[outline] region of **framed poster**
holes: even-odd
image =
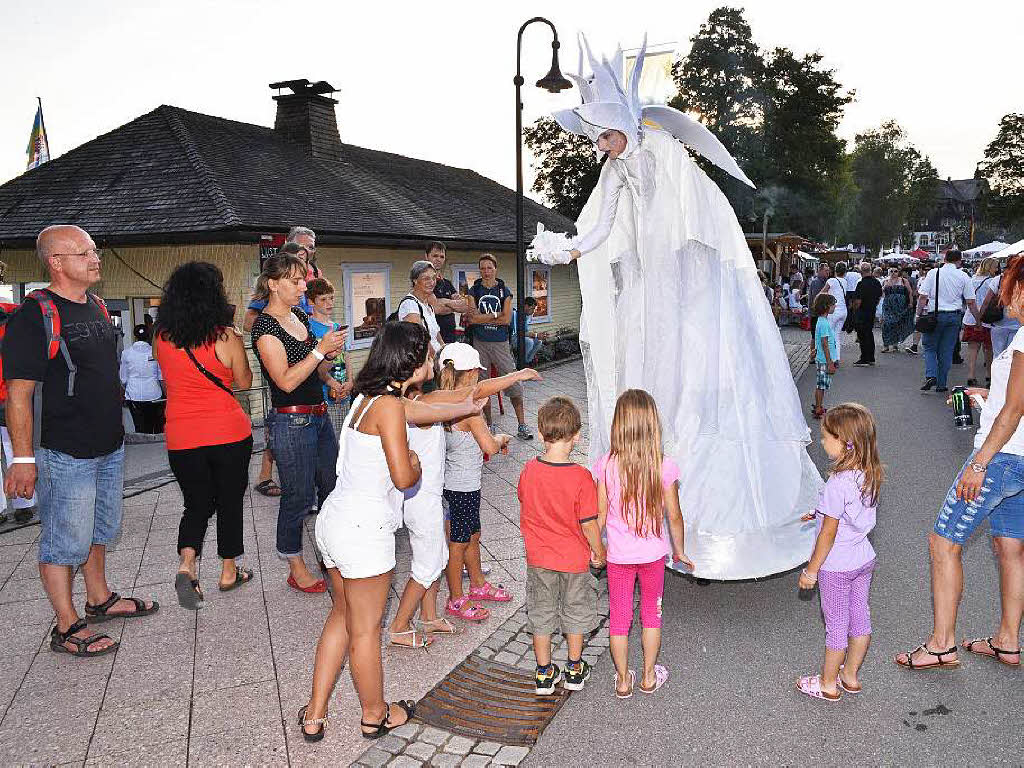
[[[469,289],[480,276],[479,270],[477,264],[454,264],[451,266],[452,274],[452,282],[457,292],[465,296],[469,296]]]
[[[528,320],[532,323],[540,323],[551,322],[551,295],[550,291],[551,281],[551,266],[539,264],[527,264],[527,295],[534,297],[537,301],[536,313]]]
[[[390,278],[391,264],[380,264],[345,264],[343,268],[343,276],[346,304],[346,316],[350,331],[347,345],[349,349],[369,348],[374,337],[390,313]]]
[[[259,244],[259,263],[260,273],[263,270],[266,260],[277,253],[284,244],[286,239],[285,234],[261,234]]]

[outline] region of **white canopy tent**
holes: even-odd
[[[1008,247],[1010,245],[998,240],[986,244],[980,245],[968,250],[962,252],[964,257],[986,257],[996,253]]]
[[[993,258],[1007,258],[1024,252],[1024,238],[1012,244],[1007,246],[1001,250],[991,254]]]

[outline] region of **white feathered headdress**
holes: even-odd
[[[665,130],[717,166],[749,186],[755,187],[721,142],[701,123],[676,109],[663,105],[641,105],[639,87],[646,50],[646,36],[626,85],[621,82],[623,67],[623,53],[620,46],[610,62],[605,56],[599,62],[595,59],[585,38],[581,34],[578,74],[570,75],[578,86],[583,103],[577,107],[552,113],[554,118],[562,128],[572,133],[585,136],[596,142],[601,133],[610,129],[621,131],[627,137],[627,149],[624,155],[628,155],[642,140],[645,122]],[[583,60],[585,50],[592,74],[584,77]]]

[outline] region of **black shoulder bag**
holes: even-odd
[[[992,292],[986,300],[984,309],[981,315],[980,322],[986,324],[994,324],[1004,320],[1004,309],[1000,302],[997,292]],[[983,285],[993,278],[989,277],[981,284]]]
[[[187,348],[184,351],[200,373],[222,390],[234,397],[234,393],[232,389],[226,386],[220,379],[205,368],[196,358],[191,349]]]
[[[939,291],[938,289],[939,281],[939,273],[942,267],[936,268],[935,289],[935,311],[921,315],[917,320],[915,324],[915,330],[921,333],[931,333],[936,330],[938,323]]]

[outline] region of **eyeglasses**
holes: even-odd
[[[79,253],[58,253],[50,254],[50,257],[63,257],[72,256],[84,259],[88,259],[94,256],[98,260],[102,260],[104,256],[104,252],[100,249],[96,248],[92,248]]]

